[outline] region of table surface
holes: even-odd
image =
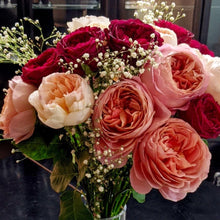
[[[22,155],[18,153],[9,156],[10,149],[4,146],[0,146],[0,214],[0,219],[5,220],[54,220],[58,219],[59,211],[59,196],[51,189],[49,181],[49,174],[29,160],[26,159],[17,164],[16,161],[22,159]],[[200,186],[195,193],[189,193],[186,198],[178,202],[172,202],[164,199],[157,190],[152,190],[146,197],[146,202],[142,204],[137,203],[134,199],[131,198],[128,203],[127,214],[127,220],[156,220],[160,219],[165,220],[220,220],[220,187],[215,186],[212,182],[213,178],[215,172],[220,171],[220,145],[216,141],[211,148],[212,156],[212,162],[209,177]],[[50,161],[41,161],[46,167],[50,166]]]

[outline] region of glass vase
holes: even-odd
[[[117,215],[112,217],[106,218],[101,218],[101,220],[126,220],[126,214],[127,206],[125,205],[122,211]]]

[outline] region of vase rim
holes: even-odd
[[[122,216],[126,213],[127,207],[127,205],[125,205],[121,212],[117,215],[112,217],[104,218],[99,219],[101,220],[115,220]]]

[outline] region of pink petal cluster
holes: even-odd
[[[152,95],[156,97],[166,106],[174,113],[177,109],[185,110],[188,108],[189,102],[192,99],[204,93],[208,85],[209,79],[209,75],[206,71],[200,57],[196,54],[194,50],[187,45],[179,45],[175,47],[166,44],[159,48],[159,50],[162,54],[162,56],[155,57],[156,62],[158,65],[158,67],[150,66],[146,65],[145,72],[141,76],[142,81],[149,89]]]
[[[169,110],[161,103],[157,99],[153,99],[147,88],[143,85],[138,77],[131,79],[126,79],[107,88],[104,93],[99,96],[94,108],[93,121],[95,129],[99,130],[101,137],[96,139],[95,148],[101,157],[101,162],[109,164],[113,163],[116,167],[120,167],[126,164],[128,154],[132,152],[142,139],[143,134],[147,131],[149,132],[161,125],[169,118],[171,114]]]
[[[139,193],[144,194],[150,192],[152,188],[158,189],[164,198],[174,201],[178,201],[184,198],[188,192],[194,192],[203,180],[207,178],[209,170],[211,155],[206,145],[193,128],[187,123],[180,119],[174,118],[170,118],[164,126],[162,126],[151,133],[147,134],[139,145],[139,147],[135,149],[133,156],[133,166],[130,173],[130,179],[132,187]]]
[[[6,95],[0,118],[0,129],[4,130],[3,137],[8,138],[14,139],[16,144],[31,137],[34,131],[36,117],[34,109],[29,103],[28,100],[29,95],[37,88],[33,86],[24,82],[23,81],[20,76],[16,76],[11,80],[9,82],[9,88]]]

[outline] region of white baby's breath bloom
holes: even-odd
[[[101,186],[97,189],[101,192],[105,191],[104,190],[104,187],[102,186]]]

